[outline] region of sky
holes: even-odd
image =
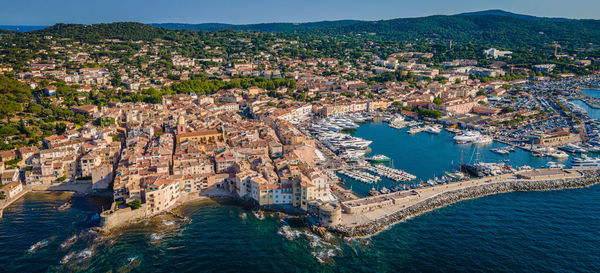
[[[594,0],[384,0],[215,0],[211,1],[201,0],[27,0],[4,0],[0,9],[0,25],[51,25],[57,23],[80,23],[84,24],[129,21],[148,23],[220,23],[243,24],[279,22],[308,22],[346,19],[373,20],[440,15],[450,15],[465,12],[493,9],[501,9],[516,13],[547,17],[560,17],[580,19],[600,19],[600,0]]]

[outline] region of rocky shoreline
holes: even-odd
[[[331,231],[345,237],[367,237],[378,233],[401,221],[411,218],[444,206],[464,200],[476,198],[494,194],[504,193],[518,191],[533,191],[556,190],[587,187],[596,184],[600,182],[600,171],[594,170],[592,171],[582,171],[583,176],[579,178],[565,178],[548,180],[532,181],[509,181],[480,185],[454,191],[445,192],[403,209],[395,213],[363,225],[352,227],[334,227],[330,228]]]

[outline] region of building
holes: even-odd
[[[486,57],[490,58],[490,57],[495,59],[499,57],[506,57],[511,54],[512,54],[512,51],[504,51],[493,48],[489,48],[491,49],[484,50],[483,53]]]
[[[91,171],[92,185],[92,189],[95,190],[104,190],[109,189],[109,186],[111,182],[112,184],[113,174],[113,169],[111,165],[103,164],[92,169]]]
[[[540,64],[538,65],[534,65],[533,67],[535,71],[542,72],[549,72],[553,71],[556,66],[555,64]]]
[[[340,205],[335,203],[323,203],[319,208],[319,221],[323,226],[328,227],[333,227],[339,225],[341,221],[342,214]]]
[[[566,144],[580,141],[580,138],[578,134],[573,134],[566,130],[560,130],[555,132],[539,134],[535,135],[534,144],[542,146],[561,146]]]
[[[144,194],[145,203],[147,204],[146,209],[146,215],[155,215],[165,211],[177,202],[180,196],[180,177],[159,176],[150,178],[146,186]]]
[[[13,181],[0,187],[0,195],[4,196],[5,198],[9,199],[14,197],[22,191],[23,189],[22,183],[18,181]]]

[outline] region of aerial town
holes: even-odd
[[[327,48],[327,42],[268,34],[244,33],[236,36],[223,31],[186,41],[168,39],[151,41],[111,39],[97,40],[40,34],[28,40],[8,34],[1,35],[3,44],[14,46],[0,53],[1,84],[21,91],[2,95],[2,117],[0,162],[2,209],[31,190],[82,189],[87,194],[108,195],[113,203],[100,214],[109,225],[168,212],[179,204],[206,193],[236,197],[263,209],[291,211],[317,216],[316,226],[325,226],[347,235],[370,231],[346,229],[369,222],[365,215],[387,207],[397,207],[418,194],[417,189],[460,181],[477,184],[482,181],[467,178],[514,175],[520,179],[578,176],[559,163],[544,171],[521,170],[500,164],[482,163],[461,166],[461,170],[426,182],[402,169],[373,164],[390,160],[386,155],[367,155],[370,141],[344,133],[372,120],[381,120],[398,129],[410,127],[409,134],[435,134],[444,129],[456,134],[453,140],[458,143],[502,142],[506,147],[492,150],[500,155],[522,148],[534,156],[559,158],[600,151],[599,123],[571,101],[577,99],[596,109],[600,102],[580,92],[580,88],[600,86],[600,59],[570,52],[558,54],[558,45],[546,50],[548,63],[514,64],[511,60],[517,52],[480,47],[471,58],[443,59],[449,56],[433,46],[396,43],[382,45],[368,41],[353,42],[335,41]],[[393,188],[373,189],[370,196],[362,197],[343,185],[346,177],[372,185],[383,177],[396,181],[413,181]],[[572,168],[598,168],[600,161],[583,156]],[[443,51],[461,50],[449,43]],[[185,43],[192,43],[197,52],[192,52]]]

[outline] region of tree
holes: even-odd
[[[439,105],[443,104],[443,102],[441,98],[437,97],[435,99],[434,97],[433,103],[437,105]]]
[[[502,110],[503,113],[509,113],[514,112],[514,109],[512,107],[508,106],[506,108],[505,106]]]
[[[142,205],[141,200],[137,199],[127,204],[132,210],[141,208]]]

